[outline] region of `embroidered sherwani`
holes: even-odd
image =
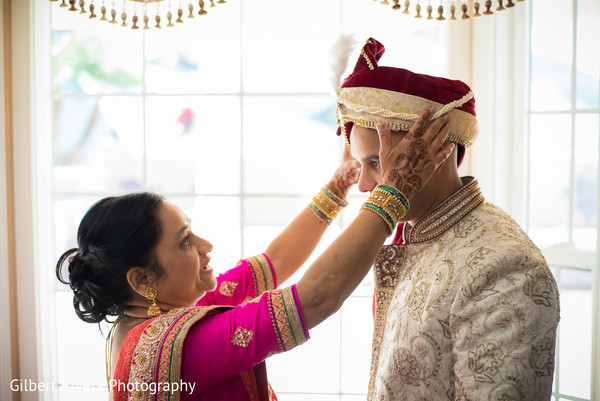
[[[368,400],[550,400],[552,385],[556,329],[559,317],[559,303],[556,283],[540,251],[510,217],[500,209],[484,201],[476,181],[470,177],[464,179],[462,188],[412,227],[405,226],[403,244],[384,245],[375,263],[376,287],[375,322],[369,395]]]

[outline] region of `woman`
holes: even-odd
[[[440,118],[427,127],[432,109],[426,109],[402,141],[393,145],[389,129],[383,124],[377,125],[381,142],[380,159],[384,183],[375,189],[355,220],[310,267],[297,284],[277,290],[277,282],[284,282],[309,256],[330,221],[344,204],[343,197],[356,179],[356,163],[346,159],[332,181],[269,247],[264,254],[243,261],[216,280],[209,265],[212,244],[191,232],[189,220],[177,206],[156,195],[145,193],[102,199],[85,214],[78,231],[78,247],[65,252],[57,263],[57,278],[73,288],[75,313],[85,322],[99,322],[107,316],[119,316],[112,337],[111,392],[114,400],[139,399],[272,400],[277,399],[267,382],[264,360],[270,355],[288,350],[306,341],[310,329],[335,312],[365,276],[385,239],[408,209],[408,201],[444,163],[454,145],[444,143],[450,124],[447,118]],[[62,278],[62,267],[68,262],[68,279]],[[395,188],[407,188],[403,195]]]

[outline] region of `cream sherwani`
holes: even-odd
[[[475,179],[464,178],[465,185],[455,194],[409,230],[405,230],[405,244],[383,246],[375,264],[376,286],[376,307],[369,400],[549,400],[552,387],[556,330],[559,318],[559,303],[556,283],[540,251],[512,219],[500,209],[484,201]]]

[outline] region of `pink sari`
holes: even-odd
[[[194,308],[180,308],[142,323],[129,333],[121,349],[112,385],[114,400],[219,400],[268,401],[277,399],[268,383],[264,360],[270,355],[288,350],[306,341],[309,337],[295,291],[295,286],[275,290],[276,280],[274,272],[266,254],[240,261],[236,267],[217,277],[217,289],[203,297]]]

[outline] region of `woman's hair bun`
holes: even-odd
[[[76,313],[82,321],[95,323],[102,321],[108,316],[117,316],[121,314],[124,306],[131,296],[132,291],[127,280],[127,271],[133,267],[144,267],[152,269],[158,278],[161,272],[155,257],[154,250],[162,235],[162,228],[158,214],[158,209],[164,199],[160,195],[146,192],[141,192],[115,197],[104,198],[94,204],[84,216],[79,226],[77,236],[78,248],[72,248],[61,255],[56,266],[56,275],[59,281],[70,286],[73,291],[73,303]]]
[[[101,260],[92,253],[83,254],[77,247],[64,253],[61,257],[59,261],[60,270],[57,270],[58,279],[62,282],[69,285],[73,292],[73,304],[75,311],[80,319],[89,323],[98,323],[105,319],[108,315],[116,316],[121,313],[121,308],[113,300],[113,294],[109,291],[110,285],[106,282],[106,278],[110,276],[109,266],[105,266]],[[65,280],[61,273],[65,270],[61,267],[68,262],[68,280]]]

